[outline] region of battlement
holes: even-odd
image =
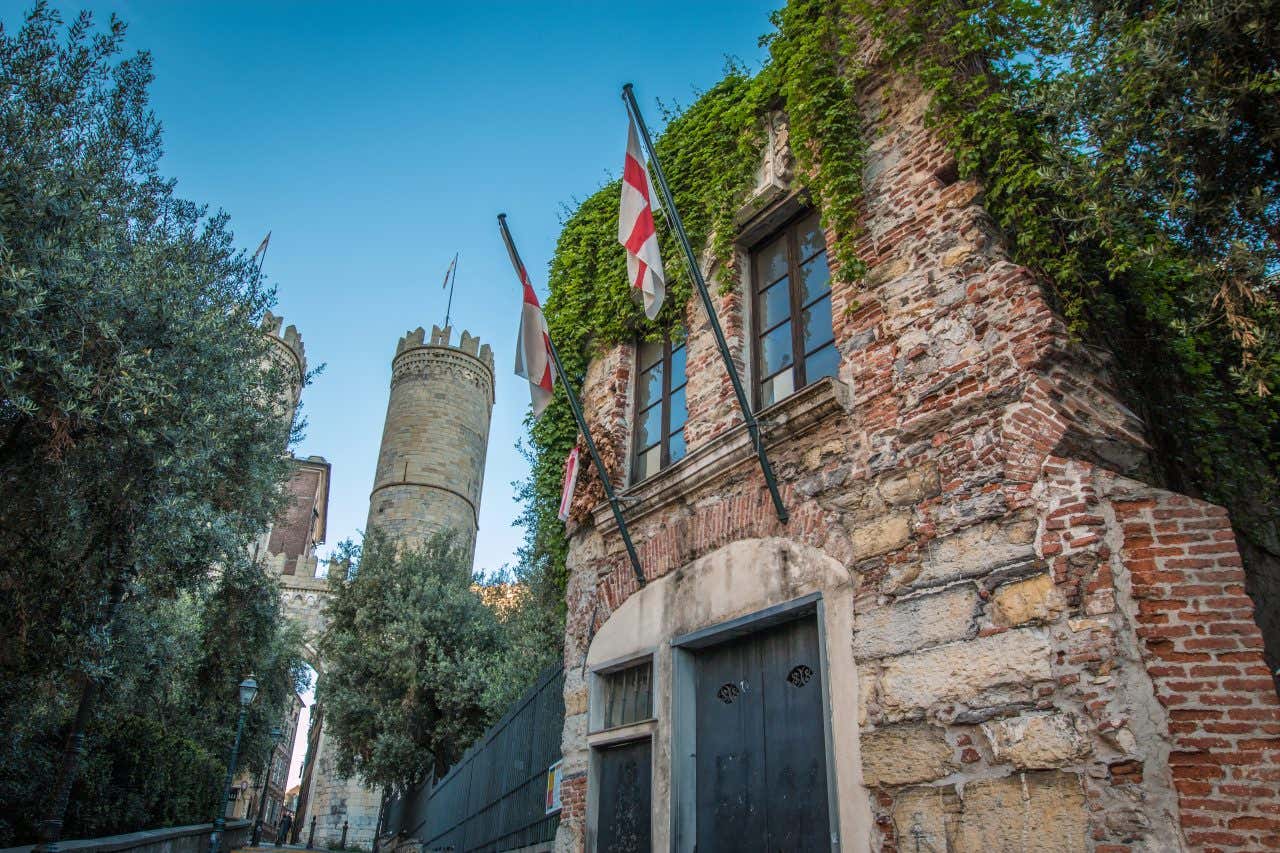
[[[422,326],[408,332],[399,340],[396,351],[397,357],[406,351],[424,346],[445,347],[457,350],[478,359],[492,371],[494,365],[491,347],[487,344],[481,344],[479,338],[464,330],[458,345],[454,346],[451,341],[452,326],[443,327],[433,325],[428,343],[426,331]]]
[[[261,327],[263,332],[270,336],[275,342],[291,352],[297,358],[302,374],[306,372],[305,346],[302,338],[295,325],[290,325],[282,330],[283,318],[268,311],[265,315]]]

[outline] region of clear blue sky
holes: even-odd
[[[252,251],[268,228],[274,232],[264,274],[278,289],[278,313],[300,328],[311,363],[327,367],[303,395],[308,434],[296,452],[325,456],[334,466],[327,549],[363,529],[388,393],[390,362],[398,337],[411,328],[444,320],[443,273],[455,250],[462,253],[453,313],[455,330],[467,328],[494,347],[498,386],[478,536],[477,568],[489,570],[510,562],[522,538],[512,482],[525,478],[528,467],[516,449],[529,399],[526,385],[511,373],[520,296],[496,230],[495,215],[504,210],[536,285],[545,298],[545,275],[564,210],[619,172],[625,143],[625,116],[619,97],[621,83],[631,81],[652,125],[660,124],[656,101],[686,104],[721,77],[726,55],[757,67],[764,57],[756,39],[771,28],[767,16],[783,0],[503,3],[174,2],[170,0],[70,3],[54,3],[67,16],[87,7],[103,22],[113,10],[129,24],[129,48],[150,50],[154,57],[153,108],[165,127],[165,170],[184,196],[228,211],[240,246]],[[0,21],[14,29],[31,3],[0,0]]]

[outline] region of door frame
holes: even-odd
[[[832,734],[832,713],[825,619],[825,606],[822,593],[818,591],[765,609],[672,638],[671,743],[671,850],[692,853],[696,842],[696,734],[695,698],[697,674],[696,655],[698,650],[755,634],[777,625],[806,618],[815,619],[818,637],[829,826],[832,851],[840,850],[839,821],[839,803]]]

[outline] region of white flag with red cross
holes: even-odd
[[[529,382],[533,412],[535,419],[540,416],[554,396],[554,372],[548,328],[538,299],[525,270],[504,227],[503,234],[514,267],[522,284],[523,298],[516,353],[515,373]]]
[[[653,320],[661,308],[665,293],[664,273],[653,212],[656,204],[652,183],[645,162],[635,122],[630,120],[622,183],[618,240],[626,248],[628,273],[631,285],[641,295],[646,316]]]
[[[579,465],[579,451],[575,445],[566,459],[561,501],[559,508],[558,517],[563,523],[568,521],[576,487]]]

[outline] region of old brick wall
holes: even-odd
[[[832,287],[840,381],[824,380],[761,414],[791,520],[785,527],[775,517],[753,456],[742,450],[742,426],[700,308],[689,306],[689,455],[674,467],[628,489],[628,517],[651,588],[699,558],[739,540],[780,536],[833,557],[850,575],[854,615],[851,641],[858,671],[857,706],[832,709],[859,719],[861,779],[837,779],[840,798],[867,798],[870,826],[845,826],[844,850],[1250,850],[1275,845],[1277,701],[1266,680],[1233,543],[1221,510],[1144,485],[1144,428],[1119,399],[1102,358],[1073,344],[1030,271],[1012,263],[973,183],[953,181],[950,158],[924,125],[925,97],[902,80],[871,79],[863,95],[869,145],[863,257],[871,268],[862,283]],[[582,669],[589,639],[638,589],[604,507],[571,533],[566,644],[565,773],[587,784],[587,678]],[[620,448],[627,448],[629,348],[618,347],[594,360],[584,396],[590,419]],[[735,351],[746,352],[741,287],[720,298],[718,308]],[[567,809],[561,820],[560,849],[582,849],[585,813]],[[742,565],[741,584],[758,583],[753,565]],[[670,807],[658,800],[659,823]]]
[[[267,554],[284,557],[279,570],[284,575],[293,575],[297,569],[299,559],[309,557],[315,545],[316,531],[323,528],[320,516],[327,514],[322,504],[327,501],[329,466],[321,457],[313,457],[308,460],[292,459],[292,470],[286,486],[287,504],[283,517],[273,524],[268,541]]]
[[[1191,844],[1228,849],[1280,848],[1280,706],[1275,699],[1271,675],[1259,655],[1263,640],[1254,619],[1253,601],[1245,594],[1243,570],[1228,517],[1222,508],[1170,493],[1139,492],[1113,502],[1116,518],[1122,525],[1122,554],[1137,604],[1141,650],[1161,705],[1167,709],[1171,739],[1170,765],[1180,799],[1182,825]]]

